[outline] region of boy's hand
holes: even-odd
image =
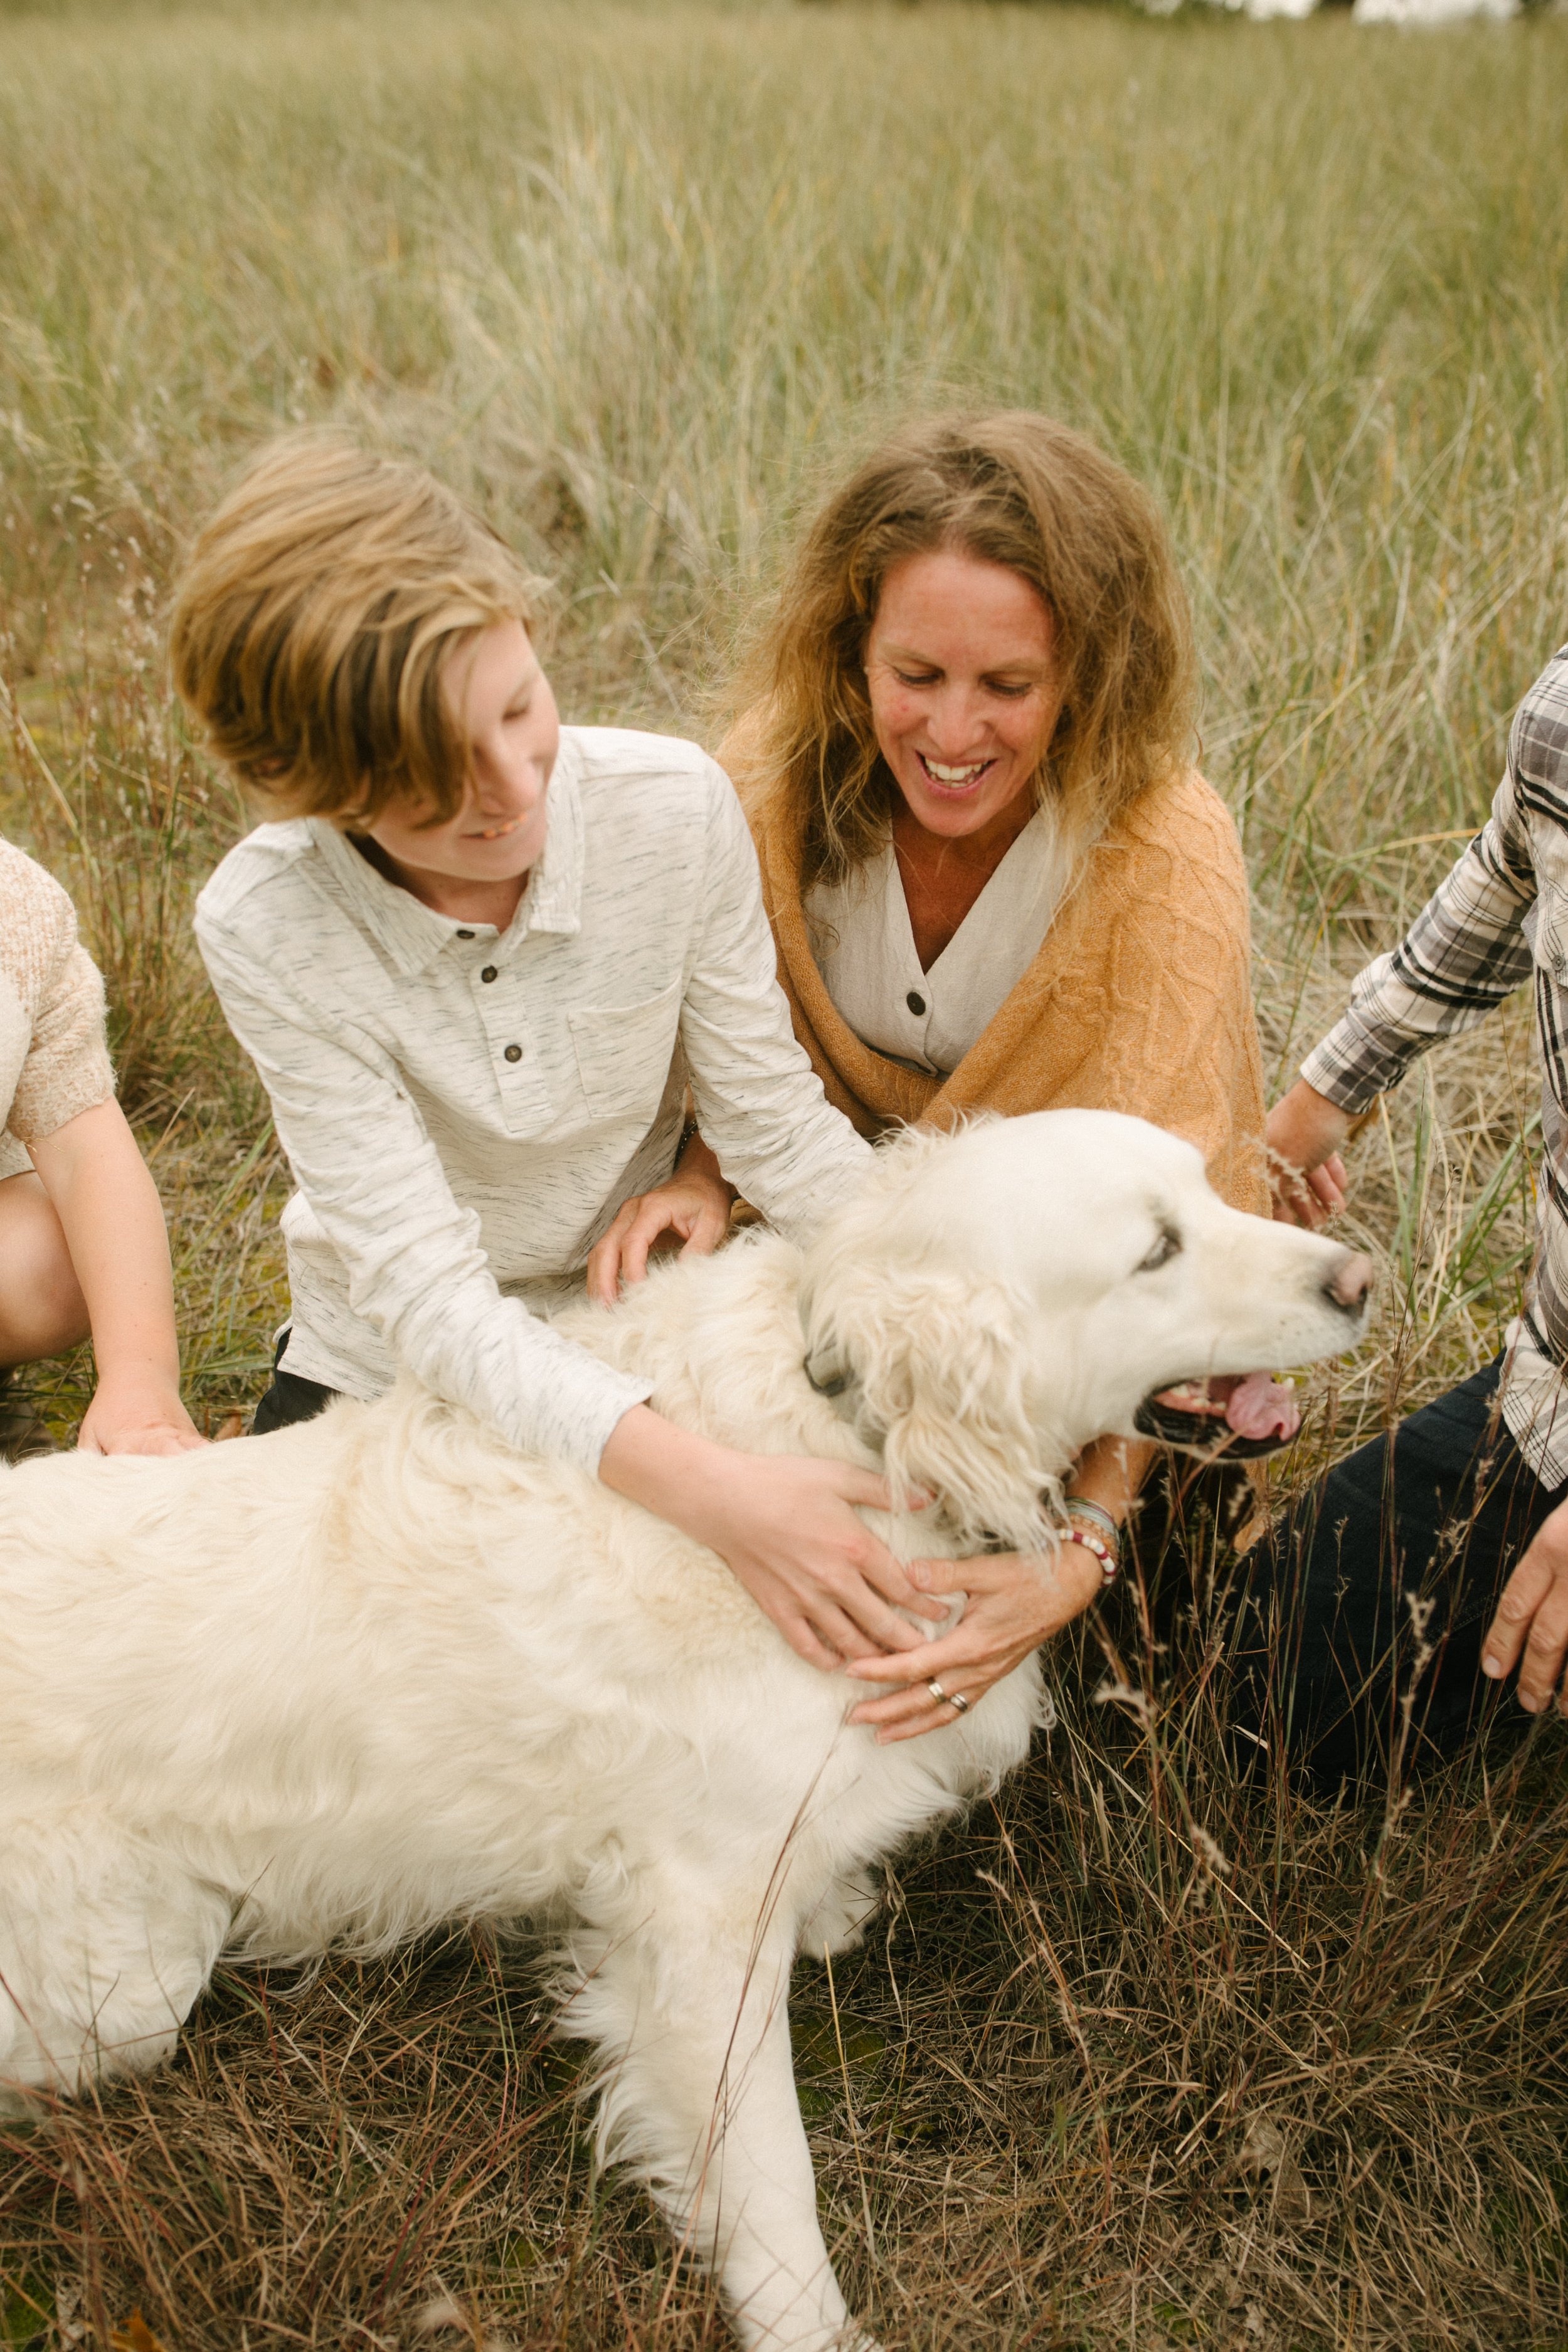
[[[100,1381],[79,1432],[79,1449],[104,1454],[169,1455],[199,1447],[206,1443],[192,1423],[176,1390],[163,1375],[151,1371],[140,1376],[125,1372]]]
[[[599,1475],[604,1483],[715,1550],[802,1658],[828,1672],[875,1646],[881,1654],[916,1646],[922,1638],[909,1619],[924,1617],[934,1626],[947,1617],[947,1604],[923,1594],[855,1507],[889,1513],[894,1506],[886,1480],[866,1468],[823,1458],[743,1454],[668,1422],[640,1404],[621,1416],[600,1459]],[[910,1498],[906,1507],[924,1508],[929,1498]]]

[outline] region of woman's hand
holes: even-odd
[[[100,1381],[80,1428],[78,1443],[80,1450],[104,1454],[170,1455],[203,1446],[206,1443],[193,1423],[174,1384],[153,1367],[142,1373],[121,1370]]]
[[[680,1254],[710,1255],[726,1236],[734,1193],[721,1174],[716,1158],[699,1136],[694,1136],[668,1182],[624,1203],[609,1229],[590,1254],[586,1272],[589,1295],[605,1305],[615,1305],[621,1286],[644,1280],[651,1250],[665,1232],[676,1232],[685,1244]]]
[[[1269,1114],[1264,1128],[1275,1219],[1315,1230],[1346,1205],[1348,1181],[1340,1150],[1354,1123],[1352,1117],[1300,1078]]]
[[[645,1279],[650,1250],[666,1232],[675,1232],[685,1244],[680,1254],[711,1255],[728,1233],[731,1193],[722,1181],[678,1171],[666,1184],[624,1203],[612,1224],[591,1253],[587,1264],[588,1295],[606,1306],[616,1304],[621,1284],[636,1284]]]
[[[1103,1586],[1100,1564],[1083,1546],[1068,1540],[1051,1556],[995,1555],[952,1561],[917,1561],[910,1566],[910,1577],[926,1590],[965,1593],[966,1606],[957,1625],[940,1638],[896,1656],[858,1657],[847,1670],[858,1679],[900,1686],[889,1695],[866,1700],[853,1709],[849,1721],[876,1727],[879,1744],[888,1744],[948,1727],[960,1717],[951,1704],[931,1696],[931,1682],[972,1704],[1087,1608]]]
[[[873,1642],[883,1653],[919,1647],[922,1636],[899,1611],[910,1611],[940,1623],[947,1610],[919,1589],[854,1507],[889,1511],[894,1506],[885,1479],[854,1465],[813,1458],[743,1454],[670,1423],[644,1405],[623,1415],[600,1457],[600,1479],[717,1552],[800,1655],[825,1670],[837,1670]]]
[[[1519,1663],[1518,1700],[1532,1715],[1547,1708],[1555,1695],[1562,1711],[1568,1714],[1568,1689],[1563,1682],[1568,1656],[1568,1504],[1561,1504],[1543,1522],[1508,1580],[1483,1647],[1482,1669],[1489,1678],[1501,1678]]]

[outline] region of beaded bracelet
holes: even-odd
[[[1111,1514],[1085,1496],[1069,1495],[1066,1499],[1069,1541],[1077,1541],[1097,1558],[1100,1563],[1103,1586],[1108,1586],[1116,1580],[1120,1566],[1121,1531]]]
[[[1108,1588],[1116,1580],[1119,1571],[1118,1558],[1104,1542],[1083,1528],[1069,1526],[1064,1541],[1078,1545],[1089,1551],[1098,1559],[1100,1567],[1102,1589]]]

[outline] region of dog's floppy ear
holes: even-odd
[[[952,1272],[889,1275],[885,1268],[825,1283],[806,1309],[807,1362],[815,1382],[831,1394],[842,1388],[844,1404],[868,1440],[881,1442],[887,1471],[896,1491],[924,1490],[942,1502],[962,1534],[979,1541],[989,1536],[1024,1551],[1040,1549],[1047,1533],[1041,1498],[1053,1479],[1047,1434],[1032,1426],[1026,1405],[1025,1353],[1017,1308],[999,1285],[968,1283]]]

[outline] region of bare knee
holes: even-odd
[[[23,1174],[0,1181],[0,1366],[8,1366],[62,1352],[89,1337],[89,1316],[58,1215],[37,1175]]]

